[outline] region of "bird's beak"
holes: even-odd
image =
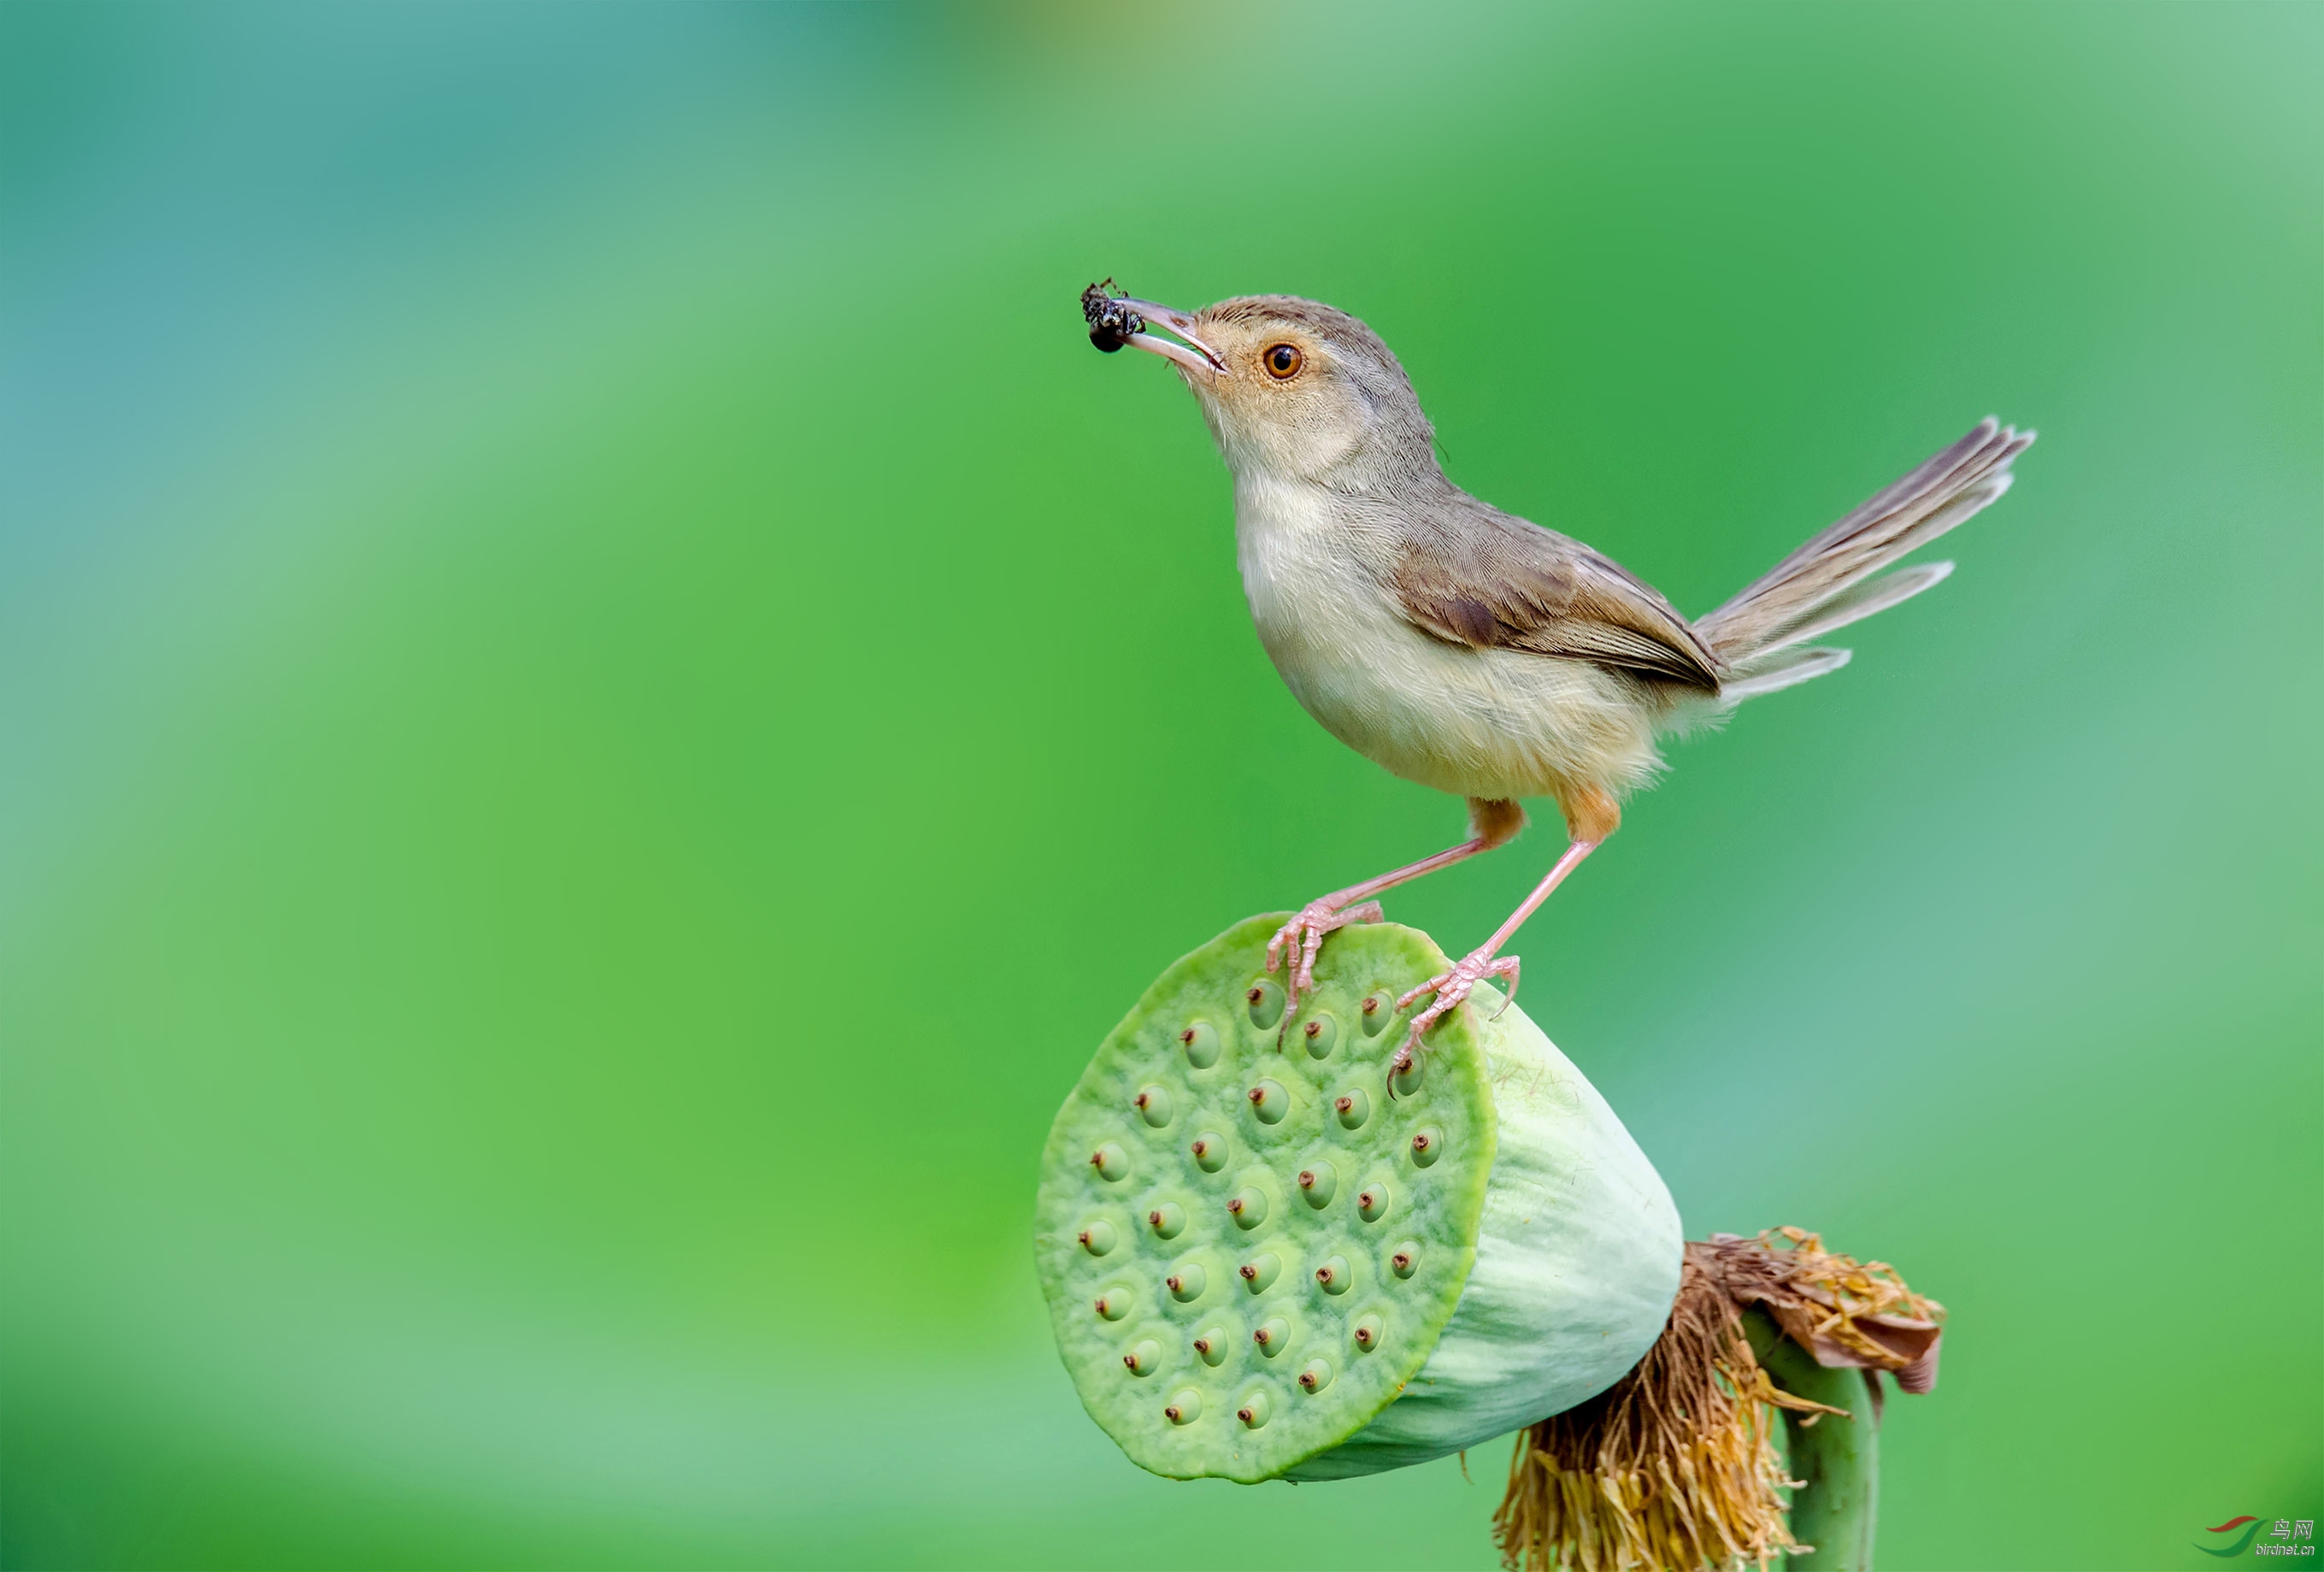
[[[1156,324],[1166,328],[1185,343],[1157,337],[1147,329],[1128,336],[1123,341],[1167,358],[1189,371],[1208,378],[1223,375],[1227,368],[1224,360],[1194,331],[1194,316],[1159,304],[1132,298],[1122,298],[1114,303],[1145,319],[1149,328]]]

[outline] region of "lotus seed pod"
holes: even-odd
[[[1037,1261],[1062,1355],[1087,1410],[1136,1463],[1169,1477],[1323,1479],[1365,1474],[1441,1456],[1560,1411],[1603,1390],[1636,1364],[1661,1330],[1680,1279],[1681,1229],[1663,1184],[1593,1088],[1522,1013],[1488,985],[1430,1031],[1416,1076],[1386,1078],[1412,1013],[1394,1001],[1450,964],[1424,934],[1382,922],[1333,933],[1316,966],[1316,986],[1286,1028],[1281,985],[1263,966],[1277,917],[1249,920],[1170,967],[1100,1047],[1052,1126],[1037,1208]],[[1100,1258],[1080,1241],[1099,1216],[1117,1219],[1111,1253]],[[1175,1202],[1185,1219],[1175,1238],[1137,1222]],[[1151,1125],[1136,1096],[1157,1088],[1167,1095],[1168,1125]],[[1304,1026],[1328,1017],[1331,1046],[1315,1058]],[[1126,1364],[1150,1340],[1159,1350],[1151,1377]],[[1180,1299],[1195,1263],[1207,1263],[1206,1293]],[[1276,1359],[1296,1344],[1297,1376]]]

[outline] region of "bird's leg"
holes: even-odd
[[[1426,1031],[1466,999],[1476,984],[1489,977],[1507,976],[1509,980],[1508,999],[1514,1000],[1519,972],[1519,957],[1499,954],[1525,922],[1579,864],[1619,826],[1618,807],[1605,794],[1591,790],[1563,802],[1572,838],[1566,850],[1520,906],[1481,947],[1459,961],[1450,970],[1401,994],[1397,1004],[1401,1011],[1424,994],[1434,994],[1431,1004],[1413,1019],[1408,1035],[1388,1067],[1391,1094],[1395,1077],[1409,1067]]]
[[[1301,994],[1314,986],[1313,971],[1324,935],[1352,923],[1382,920],[1385,911],[1372,896],[1507,843],[1521,830],[1526,821],[1523,809],[1513,801],[1477,799],[1470,800],[1472,835],[1468,840],[1431,856],[1310,902],[1277,931],[1268,944],[1265,968],[1271,974],[1287,960],[1287,1003],[1295,1011]]]

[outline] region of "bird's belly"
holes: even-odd
[[[1506,799],[1563,794],[1569,786],[1594,786],[1619,796],[1657,769],[1652,709],[1637,683],[1591,664],[1503,650],[1478,650],[1434,640],[1403,619],[1377,586],[1312,560],[1290,571],[1245,577],[1258,632],[1280,674],[1308,712],[1342,742],[1400,776],[1462,796]]]

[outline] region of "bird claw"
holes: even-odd
[[[1325,935],[1353,923],[1384,921],[1384,910],[1379,902],[1370,901],[1336,910],[1324,899],[1309,902],[1277,931],[1267,947],[1265,970],[1271,975],[1287,959],[1290,965],[1286,991],[1288,1006],[1296,1006],[1302,993],[1314,989],[1314,966]]]
[[[1476,985],[1487,979],[1506,976],[1510,981],[1502,1009],[1513,1002],[1520,976],[1520,957],[1496,957],[1489,948],[1481,948],[1461,960],[1449,970],[1404,993],[1397,1000],[1397,1009],[1405,1009],[1423,994],[1434,994],[1432,1003],[1413,1019],[1407,1037],[1389,1064],[1388,1077],[1392,1093],[1396,1077],[1408,1069],[1427,1030],[1466,1000]]]

